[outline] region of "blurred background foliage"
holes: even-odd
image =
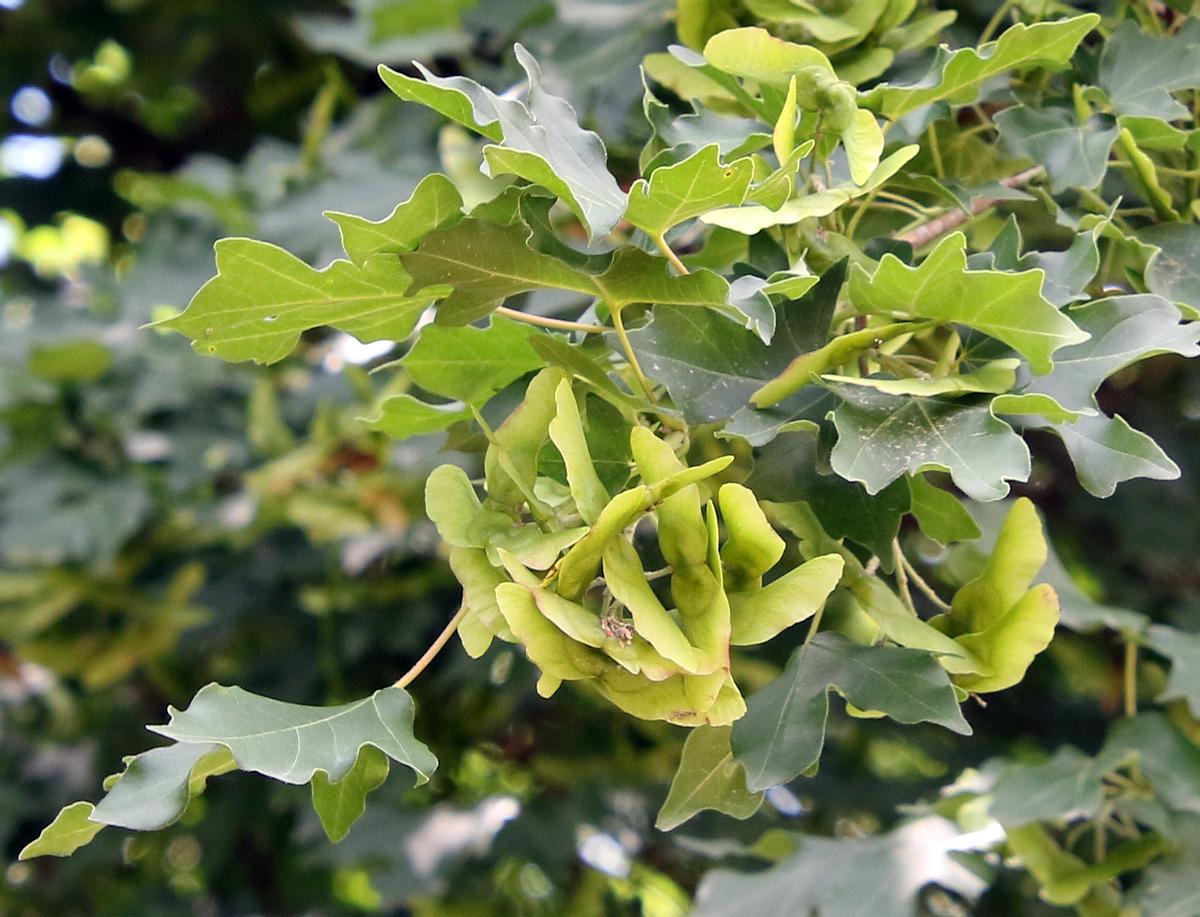
[[[835,715],[821,774],[772,793],[769,806],[744,824],[709,813],[669,836],[650,827],[678,759],[684,730],[628,718],[578,691],[537,700],[532,666],[503,645],[474,665],[455,647],[414,685],[420,735],[443,761],[430,787],[414,793],[395,775],[342,845],[327,844],[303,790],[230,774],[167,831],[129,837],[111,831],[70,859],[15,863],[16,854],[67,801],[90,797],[126,752],[151,745],[144,728],[213,680],[292,702],[326,704],[363,696],[402,673],[452,613],[459,596],[420,505],[440,436],[393,443],[355,423],[377,395],[369,370],[392,354],[337,333],[308,334],[293,357],[267,371],[196,357],[184,339],[141,327],[180,308],[212,273],[212,241],[232,233],[273,241],[319,265],[334,257],[338,240],[325,208],[381,219],[427,174],[472,154],[464,137],[383,91],[373,66],[421,59],[500,89],[517,81],[510,46],[518,39],[537,54],[548,80],[606,139],[615,168],[636,174],[641,58],[676,39],[670,0],[261,0],[0,0],[0,468],[0,915],[482,914],[683,915],[700,874],[718,859],[741,856],[772,825],[854,837],[894,822],[896,806],[929,797],[964,769],[1000,756],[1033,761],[1066,741],[1092,754],[1121,703],[1121,643],[1114,637],[1062,633],[1023,684],[972,715],[977,739]],[[1121,374],[1101,392],[1102,406],[1150,433],[1184,469],[1179,482],[1127,482],[1106,502],[1084,495],[1056,441],[1035,439],[1036,475],[1020,489],[1044,510],[1062,560],[1085,593],[1191,631],[1200,628],[1198,368],[1163,356]],[[985,894],[979,914],[1058,913],[1026,896],[1015,873]],[[952,29],[970,42],[999,4],[965,0]],[[1045,211],[1030,208],[1026,242],[1056,231]],[[1165,680],[1153,657],[1140,670],[1149,697]],[[931,902],[929,913],[954,913],[954,902]]]

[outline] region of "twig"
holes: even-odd
[[[449,640],[470,608],[464,602],[458,611],[451,619],[443,630],[416,663],[394,683],[394,687],[403,689],[415,679],[432,661]]]
[[[500,306],[495,308],[495,312],[512,319],[535,325],[551,328],[572,331],[578,331],[593,334],[603,334],[613,329],[606,326],[588,324],[540,316],[527,313],[507,307]]]
[[[901,599],[910,612],[917,614],[908,585],[908,579],[906,568],[905,559],[898,539],[894,539],[892,543],[893,555],[893,561],[896,582],[899,588]]]
[[[917,587],[938,609],[947,614],[952,613],[952,606],[944,601],[920,574],[901,552],[899,558],[906,571],[909,581]]]
[[[962,225],[970,218],[1000,202],[1001,198],[980,198],[972,201],[970,214],[959,208],[920,225],[898,237],[899,241],[910,243],[916,249]],[[1026,183],[1043,171],[1044,166],[1038,165],[1015,175],[1002,179],[1000,183],[1007,187],[1014,188]]]
[[[1127,637],[1124,649],[1123,695],[1125,716],[1132,717],[1137,714],[1137,681],[1138,647],[1136,640]]]

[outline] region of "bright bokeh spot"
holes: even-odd
[[[0,141],[0,177],[18,176],[39,179],[48,178],[58,172],[66,153],[67,145],[61,138],[23,134],[13,134]]]
[[[43,125],[49,120],[53,112],[53,105],[48,95],[40,88],[33,86],[24,86],[16,91],[13,95],[10,104],[10,109],[14,117],[25,124],[36,127]]]

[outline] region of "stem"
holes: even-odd
[[[898,539],[894,539],[892,543],[893,562],[895,570],[895,577],[900,593],[901,598],[907,608],[915,617],[917,613],[911,594],[909,590],[905,559]]]
[[[917,250],[927,243],[951,231],[964,223],[970,218],[982,212],[997,203],[1001,199],[979,198],[972,202],[970,215],[958,208],[900,235],[898,240],[910,243]],[[1042,172],[1044,166],[1038,165],[1022,172],[1001,180],[1001,183],[1010,188],[1024,184]]]
[[[937,139],[934,123],[930,122],[926,132],[929,140],[929,149],[931,157],[933,161],[936,176],[940,179],[945,178],[945,171]]]
[[[687,275],[689,271],[666,241],[664,233],[660,233],[649,236],[660,251],[680,274]]]
[[[500,466],[519,489],[529,508],[530,513],[542,531],[557,531],[559,527],[556,517],[534,494],[514,465],[507,451],[496,437],[494,432],[473,404],[471,410],[475,420],[489,442],[495,449]]]
[[[626,357],[630,364],[640,385],[648,400],[652,403],[657,403],[649,382],[642,370],[629,340],[621,315],[621,309],[610,306],[610,311],[613,317],[614,325]]]
[[[919,573],[902,553],[900,559],[910,580],[938,609],[947,614],[952,614],[953,610],[951,605],[945,602]]]
[[[877,187],[870,192],[867,195],[856,208],[854,213],[846,227],[845,231],[845,235],[852,240],[859,223],[864,215],[881,192],[881,188]]]
[[[1136,641],[1131,637],[1125,641],[1123,690],[1124,696],[1124,713],[1128,718],[1137,715],[1137,680],[1138,646]]]
[[[337,100],[340,93],[340,74],[334,65],[330,64],[326,69],[326,79],[313,102],[302,141],[300,163],[300,168],[303,175],[310,175],[319,163],[322,143],[328,135],[331,128]]]
[[[805,646],[811,641],[818,631],[822,619],[825,606],[822,604],[815,613],[812,618],[809,630],[804,641]]]
[[[611,330],[606,326],[588,324],[534,315],[504,306],[498,306],[494,311],[509,318],[538,326],[563,330],[584,332],[590,334],[601,334]]]
[[[434,659],[449,640],[467,613],[469,608],[464,602],[442,631],[416,663],[398,679],[393,686],[402,689],[412,682]]]
[[[999,6],[996,12],[980,34],[976,45],[981,45],[988,41],[998,28],[1005,14],[1009,11],[1010,4],[1007,0]]]

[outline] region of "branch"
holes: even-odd
[[[960,226],[972,217],[991,207],[1003,199],[997,198],[980,198],[972,201],[970,214],[959,208],[921,225],[898,237],[898,241],[907,242],[917,249]],[[1044,166],[1038,165],[1015,175],[1001,179],[1000,183],[1007,187],[1014,188],[1024,184],[1043,172]]]

